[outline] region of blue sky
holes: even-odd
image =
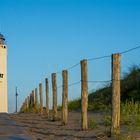
[[[53,72],[60,71],[80,61],[81,59],[102,56],[129,49],[140,45],[140,1],[136,0],[19,0],[0,0],[0,32],[4,34],[8,47],[8,71],[9,111],[11,112],[15,111],[15,87],[18,86],[19,98],[19,107],[27,95],[36,87],[38,87],[39,82],[44,82],[44,79]],[[111,78],[111,60],[109,59],[95,61],[89,64],[89,80],[106,80]],[[139,51],[132,52],[126,55],[122,56],[122,68],[121,66],[122,73],[128,70],[129,67],[134,64],[140,64],[139,56],[140,52]],[[69,73],[69,83],[75,82],[80,80],[80,67],[78,67]],[[74,99],[80,97],[80,85],[69,88],[69,98]],[[100,86],[97,84],[89,85],[89,90],[95,89]],[[58,91],[58,99],[60,105],[61,103],[61,88]],[[58,85],[61,85],[61,77],[60,73],[57,77],[58,81]],[[52,97],[50,92],[50,106]],[[50,85],[50,89],[51,91],[51,83]]]

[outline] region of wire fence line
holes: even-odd
[[[78,80],[80,81],[70,83],[69,85],[68,83],[68,87],[72,87],[80,84],[83,82],[91,84],[93,84],[98,83],[96,84],[102,83],[111,84],[113,80],[104,80],[92,81],[86,81]],[[62,89],[63,87],[63,85],[61,85],[57,86],[58,89]],[[52,89],[50,86],[49,89],[50,93]],[[43,89],[43,93],[45,93],[45,89]],[[114,78],[115,81],[119,81],[120,80],[115,80]],[[92,91],[92,90],[93,89],[89,90]]]
[[[111,55],[104,55],[106,56],[97,57],[86,59],[84,59],[88,62],[94,61],[107,58],[111,58],[113,56]],[[90,80],[85,82],[92,83],[109,83],[113,81],[111,80],[99,80],[93,81],[95,80]],[[119,53],[116,54],[122,54],[120,55],[126,54],[135,50],[140,49],[140,46],[139,46],[132,48],[121,52]],[[79,66],[80,64],[80,62],[79,62],[75,64],[65,69],[65,70],[70,71]],[[78,82],[71,83],[67,86],[69,87],[74,86],[80,83],[81,82],[83,82],[79,80]],[[62,71],[58,71],[57,70],[56,75],[62,75]],[[47,77],[46,75],[47,79],[50,79],[51,81],[52,75],[48,75]],[[61,85],[59,86],[58,87],[58,88],[62,88],[62,85]],[[44,83],[44,80],[43,80],[39,83]]]
[[[111,58],[112,55],[113,54],[116,54],[114,53],[111,54],[111,55],[107,55],[98,57],[96,57],[85,59],[86,60],[89,62],[98,60],[107,58]],[[130,52],[134,51],[138,49],[140,49],[140,46],[138,46],[133,48],[120,52],[117,53],[122,55],[125,54],[126,54]],[[65,70],[70,71],[79,66],[80,64],[80,62],[77,63],[69,67],[64,69]],[[62,71],[59,71],[55,72],[56,74],[61,75],[62,73]],[[49,80],[51,77],[51,75],[46,76]]]
[[[106,58],[110,58],[111,56],[112,55],[107,55],[105,56],[104,56],[92,58],[87,59],[88,63],[90,61],[93,61]]]
[[[88,61],[87,62],[95,61],[98,60],[107,58],[111,58],[112,55],[104,55],[106,56],[95,57],[87,59],[84,59]],[[117,54],[122,54],[120,55],[126,54],[130,52],[134,51],[138,49],[140,49],[140,46],[139,46],[132,48],[121,52]],[[90,83],[109,83],[112,81],[110,80],[99,80],[95,81],[91,80],[87,82]],[[65,70],[70,71],[79,66],[80,64],[80,62],[79,62],[75,64],[65,69]],[[73,86],[74,86],[80,83],[82,81],[79,80],[78,82],[70,83],[68,86],[68,87]],[[56,74],[58,75],[62,75],[62,71],[57,71]],[[52,76],[53,75],[49,75],[45,77],[47,77],[47,79],[51,80]],[[41,80],[40,83],[44,83],[44,80]],[[59,86],[58,87],[58,88],[62,88],[62,85],[61,85]],[[122,76],[121,79],[123,78]]]
[[[81,81],[79,81],[71,83],[67,86],[70,87],[77,85],[81,83]],[[59,88],[59,89],[63,87],[63,85],[61,85],[57,87]]]
[[[98,60],[102,59],[111,58],[112,55],[104,55],[106,56],[97,57],[86,59],[84,59],[88,61],[87,62],[95,61]],[[133,48],[120,52],[121,53],[117,53],[123,55],[136,50],[139,49],[140,49],[140,46],[138,46]],[[113,80],[99,80],[93,81],[95,80],[86,81],[89,83],[109,83]],[[79,66],[80,64],[80,62],[79,62],[75,64],[65,69],[65,70],[70,71]],[[67,86],[69,87],[74,86],[80,83],[81,81],[80,80],[77,82],[71,83]],[[58,75],[62,75],[62,71],[57,71],[56,74]],[[53,75],[49,75],[45,77],[47,77],[47,79],[51,80],[52,76]],[[40,83],[44,83],[44,80],[41,80]],[[61,85],[59,86],[58,87],[58,88],[62,88],[62,85]],[[123,78],[122,76],[121,79]]]
[[[98,81],[100,80],[96,81],[86,81],[78,80],[80,81],[70,83],[69,85],[68,83],[68,87],[72,87],[78,85],[82,82],[89,83],[107,83],[108,84],[112,82],[112,80],[103,80],[105,81],[102,80]],[[63,88],[63,85],[60,85],[56,87],[59,89]],[[50,92],[52,88],[50,86],[49,88]],[[45,88],[43,91],[45,92]],[[117,81],[118,81],[118,80],[117,79]]]
[[[66,70],[70,71],[71,70],[76,67],[80,65],[80,63],[77,63],[68,68]]]
[[[119,81],[124,80],[120,78],[120,80],[115,79],[109,80],[103,80],[93,81],[95,80],[91,81],[92,80],[88,81],[84,81],[80,80],[79,81],[68,84],[68,87],[71,87],[79,84],[83,82],[86,83],[104,83],[111,84],[113,80],[114,81]],[[58,89],[63,88],[63,85],[61,85],[57,87]]]
[[[121,54],[125,54],[135,50],[140,49],[140,46],[138,46],[124,51],[122,52],[119,53]]]

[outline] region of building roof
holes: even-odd
[[[0,33],[0,39],[5,40],[4,36]]]
[[[0,32],[0,44],[4,45],[5,43],[5,38]]]

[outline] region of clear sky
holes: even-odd
[[[140,45],[140,0],[0,0],[0,32],[5,36],[8,47],[8,71],[9,111],[11,112],[15,111],[15,87],[18,86],[19,100],[19,107],[27,95],[36,87],[38,87],[39,82],[44,82],[44,79],[53,72],[56,72],[68,67],[80,61],[81,59],[102,56],[132,48]],[[110,69],[111,65],[110,59],[96,61],[89,64],[89,80],[106,80],[110,79],[111,71]],[[132,64],[140,64],[139,53],[140,55],[140,50],[138,50],[122,56],[122,72],[126,71]],[[80,67],[76,67],[69,75],[69,83],[80,81]],[[69,94],[69,99],[74,99],[80,97],[80,85],[71,88]],[[100,85],[94,84],[89,85],[89,90],[95,89]],[[58,99],[60,105],[61,103],[61,88],[58,91]],[[61,76],[59,73],[58,78],[58,85],[61,85]],[[50,106],[52,97],[50,91]]]

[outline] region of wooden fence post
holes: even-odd
[[[32,106],[32,94],[30,92],[30,109]]]
[[[46,87],[46,112],[48,118],[49,116],[49,83],[47,78],[45,79]]]
[[[111,131],[111,135],[116,135],[120,133],[120,61],[121,55],[119,54],[113,54],[112,57],[112,122]]]
[[[25,102],[23,102],[22,109],[23,112],[25,112]]]
[[[40,99],[40,112],[42,115],[43,111],[43,103],[42,90],[42,83],[40,83],[39,86]]]
[[[25,98],[25,109],[26,111],[28,107],[27,106],[27,98]]]
[[[27,107],[29,110],[29,96],[27,96]]]
[[[88,103],[88,71],[87,64],[87,60],[82,60],[81,63],[81,109],[82,113],[81,111],[82,119],[82,130],[87,130],[88,128],[88,117],[87,113]]]
[[[38,109],[38,91],[36,87],[35,90],[35,108]]]
[[[57,120],[57,84],[56,77],[56,73],[53,73],[52,76],[52,85],[53,99],[53,121]]]
[[[68,121],[68,71],[67,70],[63,70],[62,72],[63,82],[63,86],[62,101],[62,124],[67,125]]]
[[[34,99],[34,90],[32,90],[32,107],[34,107],[34,102],[35,104]]]
[[[30,96],[28,96],[28,108],[30,108]]]
[[[29,107],[28,104],[28,98],[27,96],[25,100],[26,102],[26,111],[27,111]]]

